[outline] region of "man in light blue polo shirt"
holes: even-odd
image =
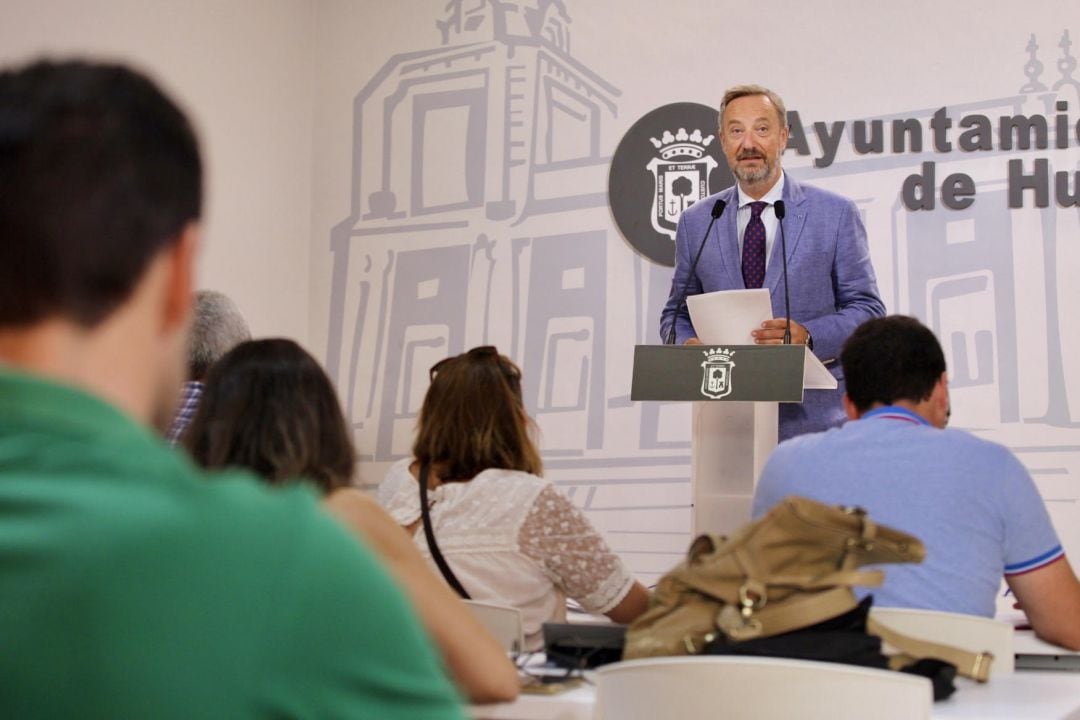
[[[993,617],[996,595],[1003,575],[1042,640],[1080,650],[1080,583],[1072,571],[1039,494],[1028,472],[1007,448],[956,429],[945,429],[950,409],[944,355],[934,334],[912,317],[892,316],[866,321],[847,340],[840,356],[847,384],[844,405],[850,421],[845,426],[783,442],[767,462],[755,492],[753,514],[757,518],[790,493],[829,503],[862,506],[877,521],[918,536],[927,546],[927,559],[920,565],[889,565],[883,586],[873,591],[877,605],[931,609]]]

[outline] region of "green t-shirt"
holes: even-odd
[[[146,430],[109,405],[83,392],[5,369],[0,371],[0,718],[358,718],[415,720],[463,718],[460,702],[402,594],[365,548],[319,509],[315,495],[304,488],[272,490],[240,472],[208,477]]]

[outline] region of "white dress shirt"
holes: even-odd
[[[774,186],[759,200],[769,204],[763,209],[761,216],[766,236],[765,255],[766,269],[771,257],[778,224],[773,205],[777,200],[782,200],[785,180],[783,171]],[[752,214],[750,203],[757,201],[743,192],[741,186],[737,186],[738,207],[737,218],[738,244],[740,263],[742,256],[744,235]]]

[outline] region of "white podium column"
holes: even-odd
[[[777,444],[778,432],[778,404],[770,402],[696,402],[693,410],[692,433],[691,487],[693,507],[691,531],[694,536],[706,532],[728,535],[749,521],[755,484],[770,454]]]

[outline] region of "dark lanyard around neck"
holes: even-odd
[[[446,581],[462,598],[467,600],[472,598],[456,577],[447,563],[438,546],[434,535],[427,498],[429,467],[426,463],[421,465],[419,476],[419,490],[422,518],[422,523],[426,540],[434,561]]]

